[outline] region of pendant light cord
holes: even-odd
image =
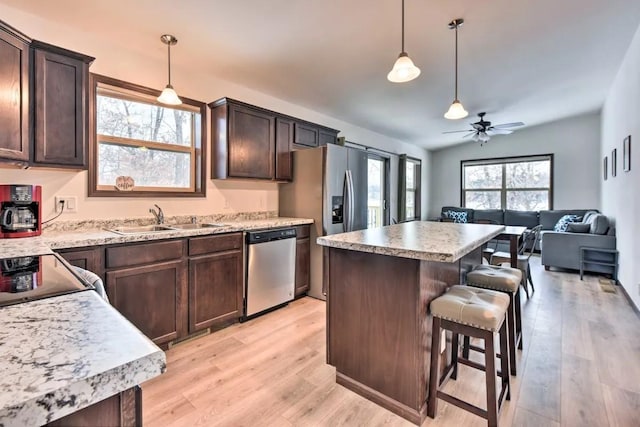
[[[455,32],[455,99],[457,102],[458,98],[458,26],[456,23]]]
[[[171,86],[171,69],[170,52],[170,48],[171,44],[169,43],[167,43],[168,51],[168,85]]]
[[[402,0],[402,18],[401,23],[402,21],[401,28],[401,37],[402,53],[406,52],[405,51],[405,37],[404,39],[405,33],[405,2],[406,1]]]

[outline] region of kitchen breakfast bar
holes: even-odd
[[[378,228],[321,237],[316,241],[323,246],[324,286],[327,292],[327,362],[336,367],[336,382],[418,425],[425,419],[428,386],[431,342],[431,320],[428,308],[431,301],[445,292],[448,287],[464,282],[465,273],[482,261],[481,246],[504,231],[504,226],[496,225],[444,223],[436,222],[409,222]],[[450,353],[451,349],[449,344],[445,353]]]

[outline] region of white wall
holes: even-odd
[[[479,143],[471,142],[432,152],[430,181],[431,193],[429,216],[439,216],[442,206],[460,206],[460,161],[466,160],[554,153],[554,209],[600,208],[600,113],[591,113],[525,129],[517,130],[511,135],[496,136],[481,147]],[[461,126],[466,125],[461,120]]]
[[[87,172],[80,172],[36,169],[22,170],[0,168],[0,183],[42,184],[43,188],[43,214],[45,218],[54,214],[54,196],[78,196],[78,212],[66,214],[60,219],[117,218],[133,216],[148,216],[148,209],[154,201],[161,204],[167,215],[225,213],[272,210],[278,210],[278,184],[253,181],[217,181],[207,180],[207,197],[196,199],[172,198],[153,199],[145,198],[87,198]],[[31,37],[98,58],[91,67],[92,72],[159,89],[166,84],[166,63],[141,56],[125,46],[114,45],[110,40],[97,38],[94,34],[85,33],[0,4],[0,15],[3,20]],[[341,130],[341,134],[351,141],[383,149],[400,154],[404,153],[423,159],[425,166],[429,160],[427,150],[382,135],[259,92],[216,78],[205,71],[172,67],[172,83],[180,95],[207,102],[226,96]],[[425,195],[423,202],[423,212],[425,212],[429,195]],[[423,179],[425,189],[427,180],[425,172]]]
[[[617,148],[617,176],[609,178],[602,183],[601,205],[604,213],[615,218],[617,230],[617,246],[620,258],[619,280],[636,305],[640,309],[640,267],[638,263],[640,227],[640,197],[637,192],[640,187],[640,27],[632,42],[622,65],[606,99],[602,114],[602,137],[600,155],[602,160],[607,155],[611,160],[611,151]],[[631,172],[622,172],[623,140],[628,135],[632,135],[631,164]],[[609,159],[609,169],[611,164]]]

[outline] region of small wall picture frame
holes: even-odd
[[[617,174],[617,149],[613,149],[611,153],[611,177],[615,177]]]
[[[624,139],[623,144],[623,171],[625,172],[629,172],[631,168],[631,135],[629,135]]]
[[[603,160],[603,179],[606,181],[608,177],[608,158],[606,155]]]

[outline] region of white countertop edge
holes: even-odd
[[[42,425],[69,415],[133,387],[164,373],[166,369],[166,357],[163,351],[159,350],[145,356],[91,377],[83,379],[67,386],[15,405],[0,409],[0,424],[4,427],[21,427],[27,425]],[[53,408],[57,405],[62,405],[61,407]],[[84,396],[79,399],[75,396]]]

